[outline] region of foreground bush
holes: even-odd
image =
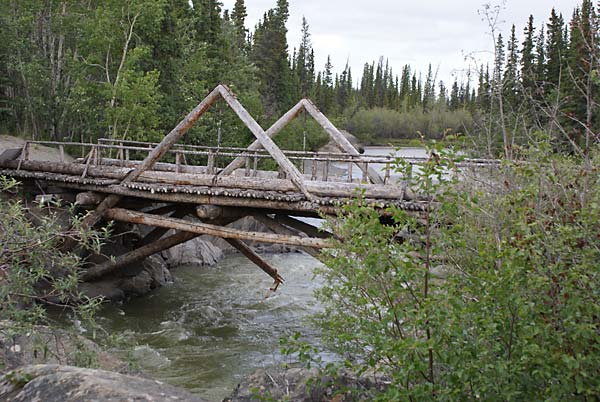
[[[16,191],[17,182],[0,176],[0,324],[0,332],[4,339],[30,332],[35,326],[51,324],[46,307],[51,306],[68,310],[72,315],[72,319],[85,324],[93,322],[94,313],[100,301],[96,299],[87,299],[78,293],[80,259],[75,253],[63,253],[59,247],[66,238],[75,238],[84,247],[99,251],[100,242],[104,236],[99,233],[81,228],[81,218],[75,217],[68,223],[71,227],[66,230],[57,213],[39,208],[26,208],[23,203],[10,193]]]
[[[368,399],[385,401],[398,400],[518,400],[597,400],[600,396],[600,178],[598,170],[600,155],[597,149],[589,158],[578,160],[537,151],[527,153],[527,162],[506,164],[495,172],[479,173],[459,180],[447,173],[455,170],[452,158],[437,148],[421,171],[413,171],[413,190],[431,197],[429,210],[418,217],[392,208],[394,226],[382,226],[377,212],[359,203],[347,208],[347,216],[332,225],[341,238],[320,274],[325,277],[326,285],[317,295],[327,310],[317,320],[330,346],[358,373],[379,373],[390,380],[385,393],[372,391]],[[299,351],[301,359],[310,360],[311,349],[293,342],[288,351]]]

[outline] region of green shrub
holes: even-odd
[[[71,310],[74,319],[80,320],[84,325],[93,323],[93,316],[101,300],[84,298],[78,291],[80,259],[75,253],[62,253],[60,246],[65,238],[76,238],[82,246],[98,251],[104,234],[94,231],[81,229],[81,217],[74,217],[70,223],[71,229],[65,229],[61,223],[59,214],[40,209],[30,210],[14,197],[5,197],[6,193],[17,190],[17,182],[0,176],[0,197],[4,197],[0,203],[0,323],[0,331],[9,337],[31,331],[35,325],[46,325],[50,323],[45,306],[54,306]]]
[[[551,400],[597,400],[600,396],[600,237],[600,153],[597,149],[589,159],[577,160],[537,150],[527,153],[525,162],[509,162],[495,171],[487,170],[459,180],[447,173],[454,171],[454,158],[438,147],[421,170],[413,172],[411,186],[414,191],[429,197],[429,208],[418,216],[396,209],[390,209],[393,225],[381,225],[379,214],[360,202],[346,208],[344,217],[331,224],[340,239],[320,273],[327,284],[317,295],[327,310],[316,319],[329,346],[359,373],[382,372],[391,382],[384,394],[372,390],[371,400],[509,400],[514,401]],[[300,349],[293,341],[288,354]],[[400,161],[399,170],[411,169]]]

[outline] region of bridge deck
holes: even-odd
[[[95,280],[110,272],[203,234],[222,237],[250,259],[274,279],[276,288],[283,280],[279,273],[241,240],[249,240],[294,245],[302,248],[312,255],[319,256],[315,249],[331,247],[330,234],[290,217],[332,215],[338,213],[341,206],[360,196],[381,212],[392,204],[412,211],[422,211],[427,202],[414,195],[392,177],[393,157],[372,157],[361,155],[352,145],[309,100],[303,99],[265,132],[243,107],[227,87],[219,85],[158,144],[126,140],[100,139],[96,144],[27,141],[21,150],[9,150],[0,155],[0,175],[37,183],[38,189],[51,186],[77,192],[77,200],[96,209],[84,219],[83,226],[93,226],[102,218],[151,226],[156,228],[140,241],[138,249],[88,269],[83,276],[85,280]],[[223,100],[256,137],[256,141],[247,148],[215,147],[183,145],[177,143],[207,109],[219,99]],[[336,153],[319,153],[300,151],[283,151],[270,139],[302,112],[309,115],[321,125],[342,152]],[[236,230],[224,226],[245,216],[252,216],[270,229],[269,234]],[[61,161],[42,161],[29,159],[30,147],[38,144],[59,147]],[[65,149],[81,151],[82,157],[73,161],[65,160]],[[62,249],[69,250],[75,245],[68,240]],[[149,203],[161,204],[149,210],[142,209]],[[183,220],[186,215],[195,215],[195,221]],[[483,161],[473,160],[465,162],[477,165]],[[123,209],[125,199],[130,209]],[[170,229],[176,232],[167,236]]]

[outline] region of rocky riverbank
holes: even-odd
[[[42,326],[35,327],[28,333],[16,336],[6,336],[6,322],[0,329],[0,402],[34,401],[47,402],[116,401],[178,401],[201,402],[207,401],[186,391],[153,379],[141,372],[131,369],[127,363],[107,352],[88,339],[74,333]],[[259,369],[244,378],[224,401],[233,402],[248,402],[260,400],[284,400],[300,402],[349,401],[367,393],[370,389],[386,387],[387,383],[382,377],[374,375],[357,377],[345,371],[335,378],[321,373],[317,369],[289,368],[276,370]],[[350,389],[354,392],[340,392]]]

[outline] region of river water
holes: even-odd
[[[243,256],[236,255],[228,256],[215,266],[182,266],[173,270],[174,283],[142,297],[134,299],[121,306],[116,305],[108,306],[101,313],[100,322],[107,330],[121,335],[138,345],[128,352],[130,358],[154,378],[182,387],[209,400],[218,401],[230,394],[241,378],[259,368],[281,365],[285,358],[279,353],[279,338],[298,331],[318,342],[320,334],[307,323],[307,317],[321,310],[313,295],[313,290],[321,284],[318,278],[313,278],[312,270],[321,263],[311,257],[298,253],[265,255],[266,259],[279,269],[286,282],[277,291],[267,297],[272,280]]]
[[[265,255],[266,259],[279,269],[286,282],[275,294],[269,294],[268,289],[272,284],[272,280],[244,257],[239,255],[228,256],[215,266],[183,266],[172,270],[175,279],[174,283],[142,297],[134,299],[122,305],[109,305],[100,314],[100,322],[108,331],[121,335],[136,345],[132,350],[122,351],[124,357],[131,359],[152,377],[186,389],[209,400],[218,401],[229,395],[242,378],[258,368],[280,366],[285,358],[279,353],[279,338],[299,331],[314,343],[319,344],[319,332],[308,324],[308,317],[321,310],[312,293],[322,282],[313,276],[313,269],[321,264],[312,257],[298,253]],[[412,157],[425,157],[425,150],[418,148],[406,148],[397,153],[391,147],[366,147],[366,155],[398,155]],[[315,218],[311,223],[320,224]]]

